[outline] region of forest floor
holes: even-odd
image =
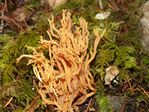
[[[83,17],[88,23],[88,28],[90,32],[96,27],[100,29],[104,29],[106,27],[108,29],[105,34],[103,39],[98,47],[97,53],[95,58],[92,62],[90,66],[90,70],[94,77],[96,83],[95,87],[97,91],[95,95],[89,98],[88,98],[86,102],[79,106],[79,111],[84,112],[149,112],[149,57],[148,53],[144,51],[140,44],[140,40],[142,33],[139,22],[141,17],[143,16],[140,10],[141,5],[148,0],[117,0],[113,1],[107,0],[102,0],[102,5],[97,2],[97,0],[69,0],[63,5],[57,7],[53,9],[47,2],[40,2],[45,0],[31,0],[27,1],[23,0],[4,0],[0,2],[0,74],[0,112],[27,112],[25,111],[34,112],[49,112],[53,111],[53,107],[44,105],[37,92],[37,80],[31,68],[27,66],[25,61],[16,65],[16,59],[23,54],[30,53],[26,48],[26,46],[30,46],[37,47],[41,35],[47,39],[47,34],[46,32],[49,27],[48,19],[50,19],[53,14],[56,22],[58,22],[61,18],[62,9],[66,9],[71,12],[73,22],[77,25],[79,17]],[[107,67],[115,66],[118,70],[119,74],[112,79],[109,84],[105,85],[105,76],[107,73]],[[106,17],[105,11],[110,14],[104,19],[94,18],[98,14],[102,14],[99,16]],[[89,46],[90,48],[93,42],[92,33],[91,33]]]

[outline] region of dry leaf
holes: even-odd
[[[95,18],[101,20],[107,19],[110,15],[110,12],[102,12],[97,14],[96,14]]]
[[[106,69],[105,81],[105,85],[110,85],[112,80],[119,74],[119,71],[116,66],[111,66]]]

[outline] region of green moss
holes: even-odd
[[[27,67],[26,69],[22,66],[26,63],[23,62],[23,63],[16,64],[16,60],[20,55],[25,53],[26,51],[27,53],[26,46],[37,46],[38,44],[39,38],[40,40],[38,33],[33,31],[27,30],[29,31],[23,32],[22,32],[18,35],[18,39],[14,41],[11,37],[8,36],[6,39],[5,36],[1,36],[1,40],[3,40],[3,46],[1,47],[0,58],[0,76],[1,86],[0,90],[1,92],[0,99],[14,97],[13,103],[17,103],[19,106],[23,106],[24,109],[25,107],[33,97],[35,93],[35,91],[32,91],[31,88],[32,87],[30,77],[26,78],[28,77],[26,76],[29,72],[29,70]],[[21,102],[24,102],[24,105],[21,104]],[[0,105],[3,105],[1,102]]]
[[[98,104],[99,108],[99,112],[112,112],[112,107],[110,102],[106,96],[104,92],[105,89],[104,88],[102,81],[98,80],[97,85],[97,90],[95,98],[96,96],[96,103]]]

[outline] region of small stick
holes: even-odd
[[[91,98],[88,104],[87,109],[86,108],[85,112],[88,112],[90,105],[91,107],[92,100]]]
[[[143,88],[139,85],[138,84],[139,89],[149,98],[149,96],[148,92],[145,91],[144,88]]]
[[[6,103],[4,107],[7,107],[10,103],[12,101],[13,97],[11,97],[9,101]]]
[[[102,11],[103,8],[103,4],[101,0],[98,0],[99,6]]]

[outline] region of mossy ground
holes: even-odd
[[[57,20],[58,24],[62,9],[67,9],[72,13],[72,17],[74,22],[78,23],[78,17],[82,17],[86,19],[88,23],[89,29],[91,33],[90,38],[90,43],[90,48],[93,42],[92,29],[97,27],[101,30],[106,27],[107,31],[104,37],[99,45],[97,54],[95,60],[92,62],[91,69],[92,72],[96,81],[96,85],[97,91],[96,95],[87,100],[80,108],[81,112],[85,112],[88,107],[88,111],[94,110],[96,112],[98,111],[103,112],[120,111],[117,109],[124,110],[121,112],[147,112],[149,108],[149,58],[148,53],[144,52],[142,48],[139,40],[141,37],[141,30],[139,26],[139,21],[142,15],[139,9],[146,0],[120,0],[121,2],[116,2],[116,0],[111,2],[106,2],[103,0],[103,10],[101,10],[97,1],[95,0],[70,0],[64,5],[57,8],[53,10],[45,10],[43,6],[34,1],[36,0],[31,0],[31,2],[23,5],[31,10],[36,11],[27,22],[29,25],[26,30],[17,32],[9,28],[9,23],[4,23],[8,25],[3,29],[3,34],[0,35],[0,92],[0,100],[2,100],[2,103],[0,103],[0,111],[7,112],[7,111],[22,112],[31,109],[37,112],[47,111],[51,110],[52,112],[52,107],[47,107],[42,104],[40,99],[36,91],[37,87],[36,83],[36,79],[30,67],[25,67],[26,59],[22,63],[16,64],[16,60],[21,54],[28,53],[25,46],[38,46],[38,43],[40,35],[47,37],[46,31],[48,27],[48,23],[47,19],[53,14]],[[106,68],[113,65],[117,66],[120,72],[119,75],[119,84],[113,84],[109,87],[104,86],[104,77]],[[109,17],[105,20],[99,20],[95,19],[95,15],[100,12],[104,12],[105,11],[110,11],[111,13]],[[111,104],[110,99],[114,98],[114,97],[118,98],[121,106],[116,108]],[[11,1],[10,5],[8,1],[10,12],[16,9],[15,5]],[[6,107],[6,105],[10,100],[10,102]]]

